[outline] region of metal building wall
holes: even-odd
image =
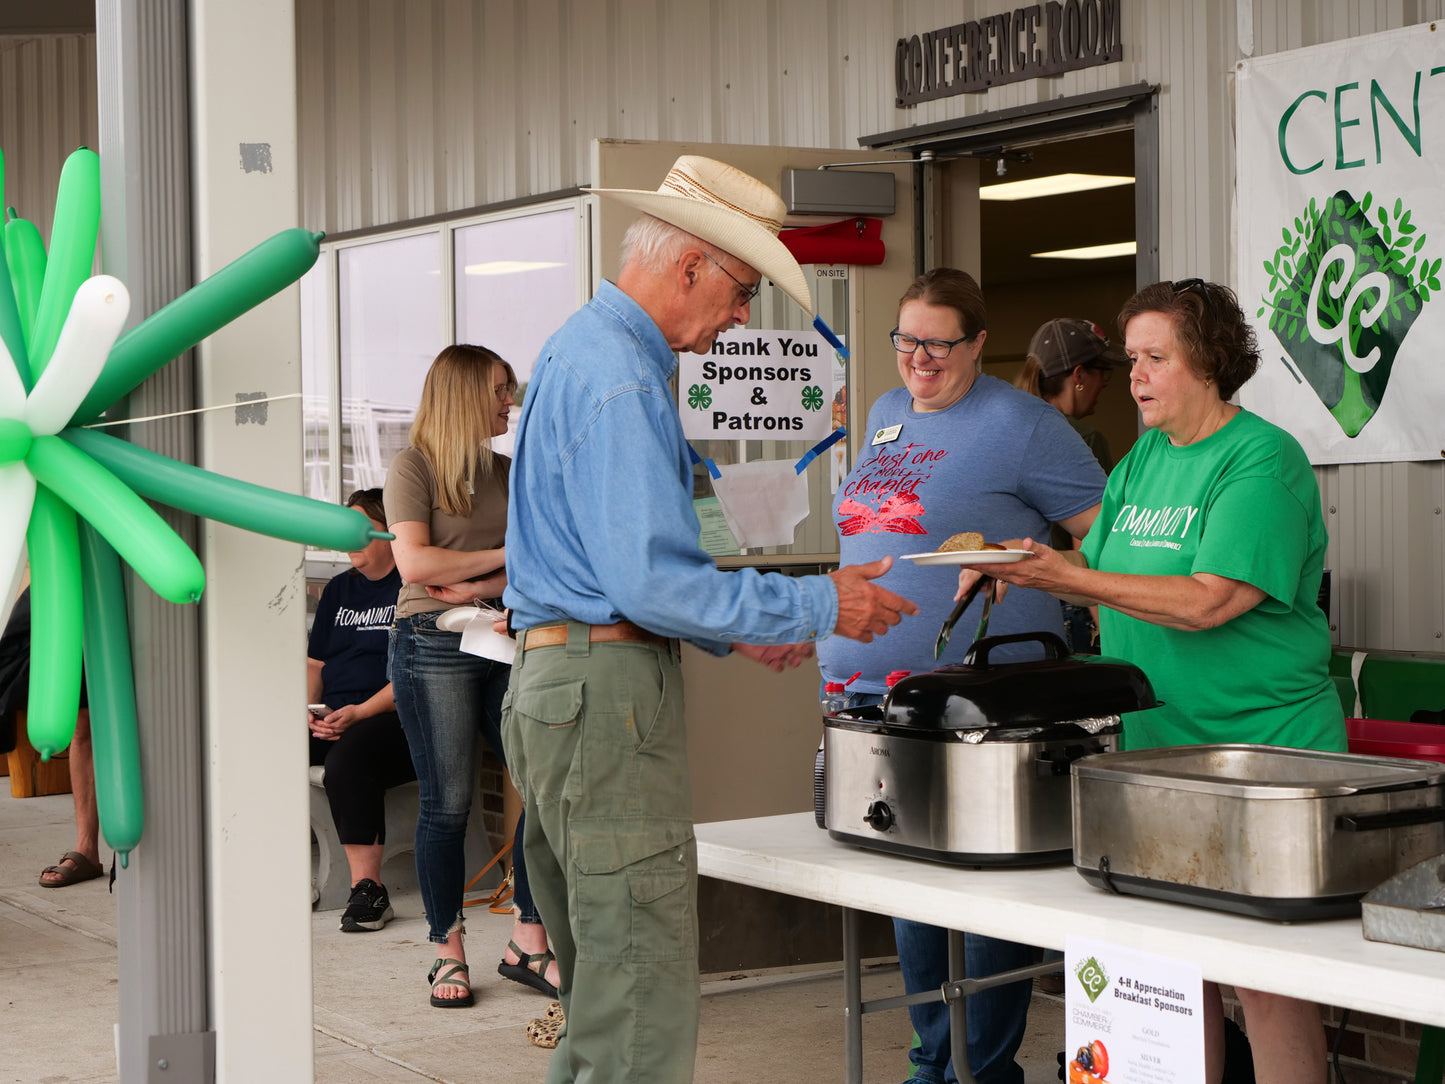
[[[0,35],[0,149],[4,154],[4,207],[14,207],[20,216],[36,224],[48,245],[59,176],[66,156],[79,146],[98,146],[98,120],[96,94],[96,51],[94,34]]]
[[[994,0],[363,0],[296,0],[303,223],[329,232],[352,231],[587,184],[588,142],[598,137],[854,149],[864,136],[1143,82],[1159,85],[1160,267],[1165,276],[1201,275],[1226,281],[1233,277],[1233,71],[1238,59],[1418,23],[1445,15],[1445,0],[1122,0],[1123,62],[895,109],[892,47],[897,38],[1005,9]],[[1318,470],[1332,537],[1329,559],[1336,588],[1332,619],[1338,644],[1405,650],[1445,649],[1445,463],[1326,467]]]

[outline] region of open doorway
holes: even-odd
[[[1033,332],[1046,320],[1060,316],[1091,319],[1113,343],[1123,340],[1114,321],[1123,304],[1137,290],[1135,243],[1135,140],[1130,128],[1021,146],[1009,145],[998,157],[979,160],[980,236],[980,280],[988,304],[989,332],[984,371],[1010,382],[1019,374]],[[1138,433],[1138,412],[1127,390],[1127,375],[1121,369],[1101,395],[1088,422],[1105,436],[1115,461],[1130,449]]]

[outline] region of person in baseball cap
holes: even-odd
[[[1107,472],[1113,465],[1105,438],[1081,420],[1093,413],[1099,396],[1111,380],[1114,366],[1128,365],[1123,349],[1110,343],[1098,325],[1084,319],[1058,317],[1045,322],[1033,335],[1024,368],[1015,382],[1016,386],[1049,402],[1062,412],[1084,439]]]

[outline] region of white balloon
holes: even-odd
[[[25,416],[26,392],[12,357],[2,339],[0,339],[0,419],[19,419]]]
[[[53,435],[68,425],[76,410],[89,393],[126,321],[130,302],[128,291],[122,282],[112,276],[100,275],[85,281],[77,291],[49,362],[26,401],[24,418],[35,435]]]
[[[0,507],[6,511],[0,518],[0,585],[5,585],[0,597],[0,631],[4,628],[17,597],[26,562],[26,534],[35,492],[35,482],[28,469],[23,463],[0,464]]]

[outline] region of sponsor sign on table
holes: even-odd
[[[1203,1084],[1205,1078],[1201,971],[1197,965],[1101,941],[1070,935],[1066,939],[1065,966],[1066,1027],[1064,1032],[1067,1084]]]

